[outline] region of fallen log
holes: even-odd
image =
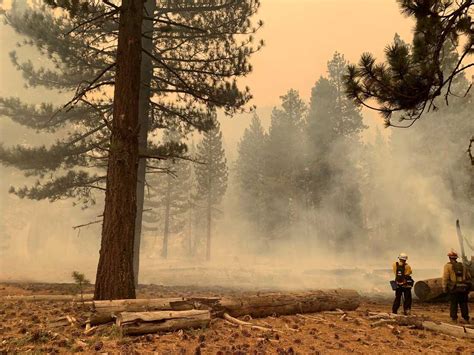
[[[172,310],[172,302],[178,302],[183,300],[183,298],[161,298],[157,299],[135,299],[113,300],[101,300],[97,301],[85,302],[85,305],[90,306],[92,311],[99,313],[118,313],[126,311],[133,312],[149,311],[160,310]]]
[[[217,298],[190,298],[186,299],[182,298],[162,298],[158,299],[137,299],[115,300],[105,300],[88,302],[84,303],[91,308],[92,313],[90,315],[88,320],[91,325],[97,325],[107,323],[114,321],[121,312],[138,312],[161,311],[181,311],[197,309],[212,309],[210,308],[220,300]]]
[[[448,324],[446,323],[437,323],[430,321],[423,321],[422,324],[423,328],[429,330],[461,338],[467,338],[474,339],[474,330],[466,327]]]
[[[360,296],[355,290],[336,289],[338,290],[320,290],[308,292],[288,293],[272,293],[238,297],[224,298],[212,308],[217,316],[222,316],[223,312],[235,317],[249,315],[254,318],[260,318],[270,316],[274,314],[281,315],[285,315],[309,313],[314,313],[324,311],[333,311],[337,309],[348,311],[357,309],[360,304]],[[338,315],[344,313],[343,311],[338,311]]]
[[[344,314],[344,310],[354,310],[360,305],[360,296],[356,291],[339,289],[334,290],[288,293],[272,293],[238,297],[216,298],[186,298],[140,299],[84,302],[90,307],[92,312],[88,320],[92,326],[114,321],[121,312],[169,311],[196,310],[211,310],[215,316],[222,317],[225,312],[234,317],[249,315],[256,318],[270,316],[274,314],[283,315],[302,313],[314,313],[324,311],[335,311],[335,314]]]
[[[442,283],[442,278],[433,278],[419,281],[415,283],[414,290],[415,294],[420,300],[425,302],[439,300],[443,298],[447,295],[443,290]]]
[[[175,331],[182,329],[187,329],[204,328],[208,326],[211,320],[211,315],[209,310],[189,310],[187,311],[169,311],[147,312],[123,312],[117,316],[116,324],[120,327],[124,335],[137,335],[161,332]]]
[[[80,302],[85,301],[89,301],[93,299],[93,294],[84,294],[81,300],[81,295],[43,295],[37,294],[39,295],[22,295],[8,296],[0,297],[1,300],[5,301],[9,300],[10,301],[65,301]]]
[[[444,292],[442,285],[442,278],[434,278],[432,279],[428,279],[419,281],[415,283],[414,290],[415,294],[421,301],[426,302],[431,302],[442,301],[446,300],[448,294]],[[469,301],[474,303],[474,294],[472,291],[469,296]]]

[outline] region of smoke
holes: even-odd
[[[446,250],[458,247],[454,221],[459,217],[465,235],[474,237],[473,172],[465,153],[468,140],[474,131],[472,116],[472,101],[454,104],[457,110],[445,108],[424,118],[408,130],[383,130],[381,122],[365,118],[365,123],[371,127],[364,134],[361,145],[355,145],[349,151],[335,144],[328,159],[338,172],[338,187],[325,192],[318,207],[308,205],[304,200],[292,199],[292,224],[275,239],[265,236],[246,219],[240,204],[241,195],[232,168],[226,198],[221,207],[223,213],[213,229],[212,262],[205,262],[202,252],[190,258],[185,251],[186,235],[170,236],[169,260],[159,258],[162,239],[160,232],[145,234],[141,258],[141,282],[176,285],[217,285],[230,287],[296,289],[336,287],[350,287],[367,292],[389,290],[390,268],[400,251],[408,253],[415,279],[438,276],[445,261]],[[54,202],[21,200],[7,192],[10,185],[20,186],[33,182],[17,171],[0,167],[2,177],[0,185],[0,280],[16,280],[70,282],[73,269],[82,272],[92,281],[95,277],[100,245],[101,224],[95,224],[76,229],[72,227],[95,221],[103,209],[100,204],[85,211],[74,207],[69,200]],[[39,103],[48,99],[63,102],[66,97],[37,90],[25,90],[20,73],[11,69],[6,50],[0,60],[5,85],[0,86],[0,96],[18,95]],[[237,144],[249,122],[250,115],[229,120],[221,119],[227,157],[231,168],[238,157]],[[32,134],[26,136],[25,130],[1,117],[1,141],[6,145],[18,143],[43,144],[51,138]],[[340,189],[354,189],[360,194],[359,207],[363,225],[354,222],[340,206]],[[13,48],[18,39],[10,28],[2,25],[0,33],[6,48]],[[270,123],[271,108],[260,108],[259,112],[266,130]],[[33,50],[24,57],[36,58],[38,54]],[[273,210],[264,210],[263,213],[272,214]]]

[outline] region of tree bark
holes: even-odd
[[[214,306],[213,310],[218,313],[227,313],[234,317],[249,315],[255,318],[260,318],[270,316],[273,314],[286,315],[301,313],[312,313],[340,309],[348,311],[357,309],[360,304],[360,296],[355,290],[336,289],[338,290],[322,290],[292,293],[277,293],[256,295],[239,297],[223,298],[218,305]]]
[[[120,9],[120,14],[114,98],[110,148],[108,163],[101,247],[95,286],[94,299],[116,299],[135,298],[135,286],[133,262],[135,226],[137,199],[137,175],[139,159],[138,142],[138,128],[141,50],[141,36],[143,16],[143,0],[123,0]]]
[[[470,329],[466,327],[448,324],[446,323],[437,323],[430,321],[423,321],[421,326],[425,329],[461,338],[467,338],[474,339],[474,329]]]
[[[171,311],[149,312],[141,313],[123,312],[117,319],[117,325],[121,327],[124,335],[136,335],[159,332],[173,331],[181,329],[200,328],[204,328],[208,326],[211,320],[211,316],[209,310],[191,310],[189,311]]]
[[[139,132],[138,136],[139,152],[144,152],[147,148],[147,140],[149,128],[149,116],[150,106],[149,102],[151,93],[150,85],[153,74],[152,58],[144,54],[141,63],[141,83],[139,95]],[[146,171],[146,166],[147,162],[146,158],[139,159],[137,183],[137,211],[135,223],[134,256],[133,262],[135,286],[138,286],[139,276],[139,268],[142,222],[145,191]],[[142,47],[150,53],[153,51],[153,21],[143,21],[142,26],[142,32],[145,36],[142,35]],[[145,0],[145,16],[152,17],[156,7],[156,0]]]
[[[442,278],[435,278],[431,279],[421,280],[415,283],[414,290],[415,294],[421,301],[425,302],[429,302],[444,301],[448,295],[448,294],[444,292],[442,285]],[[469,296],[469,302],[474,302],[474,293],[471,292]]]
[[[121,300],[84,302],[91,310],[90,321],[92,325],[110,322],[122,312],[129,312],[162,311],[209,310],[216,316],[222,316],[226,313],[234,317],[249,315],[255,318],[267,317],[274,314],[285,315],[304,313],[312,313],[324,311],[340,310],[349,311],[357,309],[361,301],[359,294],[355,290],[337,289],[333,290],[319,290],[304,292],[280,293],[272,293],[237,297],[211,298],[173,298],[151,299]]]
[[[168,255],[168,246],[169,234],[170,212],[170,207],[171,203],[170,199],[171,199],[170,195],[171,185],[171,175],[167,174],[167,184],[166,188],[165,205],[165,211],[164,230],[163,239],[162,256],[165,260],[166,259]]]
[[[180,311],[198,309],[212,309],[213,306],[219,302],[219,298],[162,298],[158,299],[144,299],[122,300],[113,300],[85,302],[86,306],[90,307],[91,313],[89,317],[89,321],[91,325],[97,325],[112,322],[121,312],[138,312],[161,311]]]
[[[414,290],[415,294],[420,300],[425,302],[438,300],[444,298],[447,294],[443,291],[442,282],[442,278],[434,278],[432,279],[421,280],[415,283]]]
[[[153,311],[160,310],[187,310],[198,309],[198,305],[208,305],[210,306],[219,302],[219,298],[212,297],[208,298],[180,298],[177,297],[173,298],[143,299],[108,300],[85,302],[85,305],[90,306],[95,313],[118,313],[126,311],[133,312]]]

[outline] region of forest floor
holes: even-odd
[[[428,331],[395,326],[391,328],[387,326],[371,327],[372,320],[367,319],[368,312],[390,312],[391,299],[364,297],[362,304],[356,311],[348,312],[345,320],[336,314],[319,313],[305,318],[297,315],[273,317],[250,320],[254,324],[281,330],[271,333],[245,328],[234,327],[220,319],[214,319],[208,329],[179,331],[171,333],[140,336],[122,336],[116,326],[106,325],[100,326],[94,334],[87,336],[79,324],[52,328],[53,320],[66,315],[75,317],[79,323],[87,318],[82,305],[56,301],[38,301],[32,302],[8,300],[0,300],[0,354],[16,352],[53,353],[87,352],[134,354],[132,353],[185,354],[320,354],[351,353],[368,354],[413,353],[418,352],[426,354],[445,353],[474,354],[474,340],[457,338]],[[170,287],[149,285],[138,287],[138,298],[236,295],[250,292],[216,287]],[[56,294],[74,294],[76,285],[68,284],[13,283],[0,283],[0,297],[11,295]],[[436,304],[424,304],[414,301],[413,314],[425,316],[437,321],[448,321],[448,305],[444,303]]]

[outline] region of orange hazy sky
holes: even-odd
[[[312,87],[319,76],[326,74],[326,64],[336,50],[343,53],[350,62],[357,61],[361,53],[369,51],[382,60],[384,47],[393,40],[393,36],[397,32],[407,41],[411,40],[412,21],[401,15],[396,0],[261,0],[262,4],[258,17],[264,21],[264,27],[257,36],[265,40],[266,46],[252,58],[253,73],[242,82],[250,87],[254,96],[253,103],[259,106],[273,106],[278,104],[278,98],[290,88],[296,88],[304,98],[308,98]]]
[[[265,107],[278,105],[280,96],[291,88],[297,89],[304,98],[308,100],[311,88],[319,77],[326,74],[326,64],[336,50],[343,53],[350,62],[357,61],[361,53],[369,51],[375,54],[379,59],[383,59],[383,50],[397,32],[407,41],[411,40],[412,21],[402,16],[395,0],[261,0],[262,5],[257,17],[265,22],[257,37],[265,41],[265,47],[251,59],[254,69],[252,73],[240,82],[251,87],[254,98],[252,103],[260,107]],[[0,94],[36,96],[35,93],[24,91],[21,74],[13,69],[8,54],[15,47],[15,43],[18,39],[8,27],[0,25],[0,46],[3,50],[0,56],[0,77],[7,78],[0,86]],[[6,0],[5,6],[10,2]]]

